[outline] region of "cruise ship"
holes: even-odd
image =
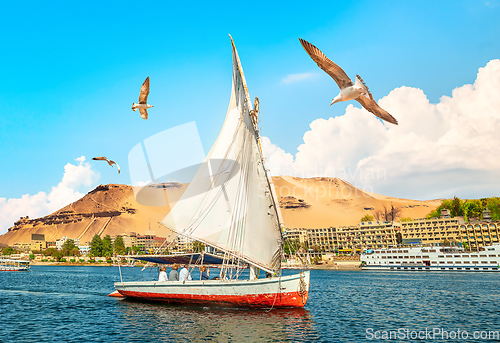
[[[480,252],[467,252],[462,248],[451,246],[434,246],[404,247],[367,250],[361,255],[361,268],[364,270],[395,270],[420,271],[500,271],[500,244],[482,247]]]

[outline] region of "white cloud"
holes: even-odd
[[[86,157],[82,156],[75,160],[79,162],[78,166],[70,163],[65,165],[62,179],[57,186],[53,186],[51,190],[48,194],[41,191],[34,195],[25,194],[20,198],[0,198],[0,234],[5,233],[10,226],[22,216],[27,216],[34,218],[49,214],[81,198],[85,194],[78,191],[82,188],[88,190],[101,176],[91,169],[91,165],[88,162],[84,163]]]
[[[287,153],[263,138],[263,148],[273,175],[293,175],[306,177],[319,176],[334,176],[342,178],[365,189],[386,195],[424,199],[455,196],[470,197],[500,195],[500,185],[496,179],[500,172],[500,96],[500,60],[492,60],[483,68],[479,69],[475,83],[471,85],[465,85],[454,90],[451,97],[443,96],[437,105],[430,103],[422,90],[409,87],[396,88],[378,102],[381,106],[399,120],[399,127],[381,121],[367,111],[349,104],[344,115],[334,118],[314,120],[310,125],[310,131],[306,132],[295,156]]]
[[[311,79],[317,76],[319,74],[313,73],[301,73],[297,74],[290,74],[285,77],[282,79],[282,83],[288,84],[300,82],[309,79]]]

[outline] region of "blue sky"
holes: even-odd
[[[376,101],[402,86],[421,90],[432,104],[437,104],[443,96],[452,97],[452,90],[476,82],[478,70],[499,57],[500,5],[499,1],[394,1],[256,2],[199,2],[127,1],[45,2],[26,1],[2,3],[0,31],[2,39],[0,97],[1,108],[0,123],[0,197],[6,201],[41,192],[48,193],[61,182],[67,163],[79,165],[78,157],[108,156],[123,167],[120,175],[104,163],[92,162],[86,168],[94,173],[83,183],[76,182],[70,186],[84,193],[99,183],[130,183],[127,162],[128,153],[138,142],[160,131],[192,121],[196,122],[204,149],[208,151],[222,125],[229,100],[232,66],[229,33],[234,38],[244,69],[251,97],[258,96],[261,104],[261,134],[269,139],[268,149],[273,147],[294,158],[313,122],[348,115],[350,102],[328,106],[338,91],[336,84],[316,66],[300,45],[298,38],[303,38],[314,44],[344,69],[352,79],[358,73],[365,79]],[[385,182],[382,187],[375,182],[370,185],[373,191],[388,195],[422,199],[440,196],[473,197],[481,194],[451,186],[439,192],[407,189]],[[130,109],[146,76],[152,80],[149,101],[152,105],[147,122]],[[462,172],[466,166],[452,165],[445,173]],[[348,151],[350,142],[337,140],[333,144],[343,144]],[[370,152],[365,152],[357,160],[370,158]],[[418,170],[421,183],[425,184],[425,175]],[[365,120],[372,120],[369,114],[364,113]]]

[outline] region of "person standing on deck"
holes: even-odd
[[[188,281],[192,281],[192,279],[187,268],[187,265],[183,265],[183,267],[179,273],[179,281],[183,281],[181,282]]]
[[[179,275],[178,270],[179,266],[176,264],[175,263],[172,267],[172,272],[171,270],[169,276],[168,280],[171,281],[179,281]]]

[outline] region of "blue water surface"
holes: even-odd
[[[399,336],[386,337],[392,342],[425,341],[493,341],[493,339],[473,339],[473,332],[500,331],[500,273],[440,272],[389,272],[312,270],[309,302],[304,309],[242,310],[167,305],[118,300],[107,296],[114,289],[112,284],[120,279],[118,267],[33,266],[29,272],[0,272],[0,342],[191,342],[206,341],[229,342],[347,342],[382,341],[383,335],[395,334],[398,329],[402,330]],[[157,279],[157,269],[122,268],[124,281]],[[415,340],[409,335],[421,333],[427,330],[447,330],[448,336],[439,335]],[[461,336],[456,337],[457,329]]]

